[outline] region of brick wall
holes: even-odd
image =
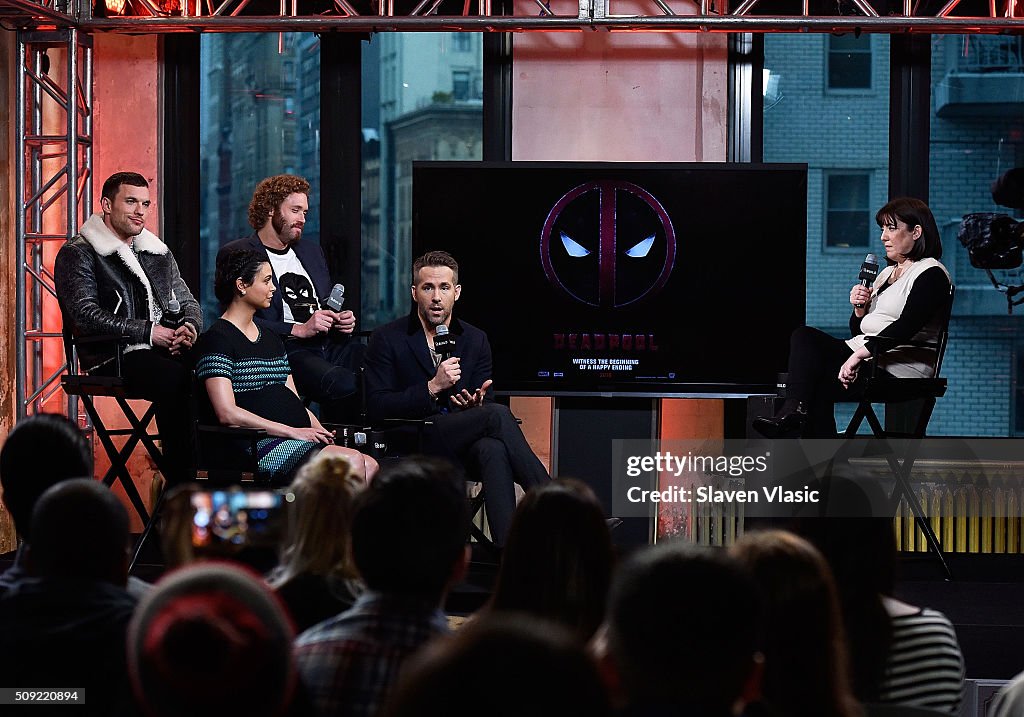
[[[779,99],[765,98],[764,157],[767,162],[804,162],[808,163],[807,322],[839,336],[847,336],[848,292],[866,252],[882,253],[875,238],[867,248],[832,249],[824,246],[825,176],[831,170],[869,170],[871,207],[881,207],[888,198],[888,36],[872,36],[872,86],[870,90],[831,92],[826,86],[828,35],[766,35],[765,68],[779,75]],[[943,259],[963,295],[971,286],[976,291],[993,291],[984,272],[970,266],[964,249],[955,242],[956,227],[965,212],[995,210],[988,186],[1001,172],[1024,161],[1024,139],[1021,118],[975,117],[939,118],[933,105],[930,138],[930,204],[945,239]],[[994,310],[981,315],[955,315],[943,372],[951,384],[947,395],[939,401],[928,431],[934,435],[1007,436],[1013,431],[1015,349],[1022,334],[1021,316],[1007,317],[1001,304],[993,303]],[[956,51],[957,44],[936,36],[933,41],[932,84],[946,81],[947,52]],[[837,407],[837,424],[845,426],[854,408],[850,404]]]

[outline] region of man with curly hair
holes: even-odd
[[[298,391],[303,397],[312,399],[320,405],[321,419],[328,421],[344,421],[350,400],[357,390],[356,371],[362,360],[363,345],[351,338],[357,321],[351,310],[333,311],[324,304],[333,288],[324,252],[317,243],[300,241],[308,209],[309,182],[289,173],[265,178],[257,185],[248,210],[248,219],[255,233],[222,246],[219,255],[238,248],[254,249],[264,254],[272,267],[274,284],[279,288],[274,294],[269,308],[257,311],[255,320],[260,329],[276,332],[284,340]]]

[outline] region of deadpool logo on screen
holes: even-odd
[[[601,308],[620,308],[656,295],[664,287],[673,271],[677,249],[675,232],[671,220],[663,206],[650,192],[630,182],[608,180],[589,182],[575,187],[560,198],[549,212],[543,228],[540,244],[541,261],[548,281],[576,301]]]

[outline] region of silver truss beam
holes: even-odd
[[[58,395],[61,368],[44,375],[47,364],[60,366],[64,359],[60,333],[44,331],[44,304],[56,295],[45,247],[72,238],[91,212],[92,154],[92,43],[90,35],[74,27],[49,31],[22,31],[18,33],[18,81],[16,100],[17,155],[15,185],[16,205],[16,372],[17,418],[47,409],[49,401]],[[78,405],[73,401],[68,404],[68,415],[77,419]],[[61,69],[51,72],[51,61]]]
[[[336,15],[300,15],[301,4],[281,1],[279,14],[270,16],[245,16],[241,14],[250,0],[207,0],[204,17],[202,2],[195,6],[196,15],[189,15],[191,3],[182,1],[184,15],[170,15],[161,11],[157,0],[134,0],[129,7],[142,15],[91,18],[91,0],[0,0],[1,15],[9,20],[12,12],[22,27],[34,27],[44,24],[78,28],[88,31],[157,34],[179,32],[241,32],[328,31],[377,32],[399,31],[542,32],[590,31],[759,33],[782,32],[841,32],[954,34],[977,33],[1024,34],[1024,19],[1016,17],[1016,0],[990,0],[983,16],[956,15],[961,0],[949,0],[939,11],[923,12],[914,0],[903,0],[900,14],[880,16],[869,0],[851,0],[853,14],[839,16],[811,15],[809,0],[794,1],[792,15],[753,15],[762,0],[696,0],[649,0],[647,8],[638,14],[615,14],[616,0],[578,0],[576,15],[553,13],[545,0],[534,0],[536,5],[521,4],[518,15],[492,16],[490,0],[478,0],[474,9],[457,16],[435,16],[440,0],[424,0],[407,12],[396,14],[394,0],[376,0],[373,14],[360,14],[348,0],[334,0]]]
[[[157,34],[180,32],[310,32],[333,31],[374,32],[545,32],[598,31],[618,32],[803,33],[853,32],[899,34],[1024,34],[1024,22],[1021,18],[816,16],[667,16],[663,14],[647,16],[608,16],[601,18],[584,18],[565,16],[404,16],[400,17],[362,16],[335,17],[331,16],[160,18],[151,17],[94,19],[80,23],[81,28],[94,32]]]

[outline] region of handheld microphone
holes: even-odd
[[[879,272],[879,265],[877,257],[873,254],[867,254],[862,264],[858,278],[861,286],[868,287],[872,285]],[[859,309],[864,307],[864,304],[858,304],[854,306]]]
[[[452,357],[455,351],[455,336],[450,334],[447,326],[441,324],[436,329],[434,340],[434,349],[441,357],[442,362]]]
[[[174,331],[181,326],[184,322],[185,317],[179,301],[172,296],[167,303],[166,309],[162,313],[159,324]]]
[[[341,311],[344,301],[345,287],[339,283],[334,285],[330,295],[324,302],[325,309],[326,308],[336,312]]]

